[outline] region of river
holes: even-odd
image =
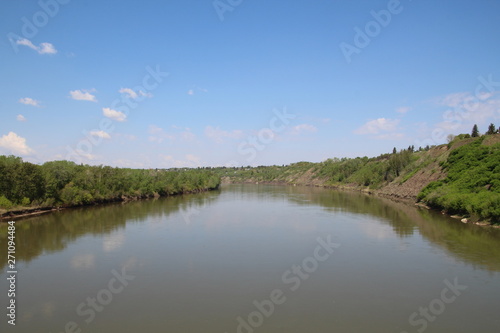
[[[0,332],[104,332],[172,332],[176,333],[331,332],[437,332],[441,333],[500,332],[500,230],[469,225],[435,212],[363,194],[316,188],[263,185],[225,185],[219,190],[206,193],[66,210],[16,221],[16,327],[8,324],[7,227],[4,222],[0,227],[0,304],[3,310]]]

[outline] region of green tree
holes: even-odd
[[[497,132],[496,129],[495,125],[492,122],[489,126],[487,131],[486,134],[489,135],[495,134]]]
[[[476,123],[473,127],[471,134],[471,137],[479,137],[479,132],[477,124]]]

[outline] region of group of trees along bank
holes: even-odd
[[[193,169],[177,169],[173,170],[153,169],[148,170],[140,169],[116,168],[105,166],[93,166],[78,164],[68,161],[53,161],[38,165],[23,161],[20,157],[10,156],[0,156],[0,208],[8,210],[15,206],[57,206],[62,205],[71,206],[118,200],[129,198],[140,198],[156,196],[166,196],[184,193],[198,192],[217,188],[220,183],[220,177],[207,170]]]

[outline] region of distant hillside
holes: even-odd
[[[442,145],[415,151],[413,147],[373,158],[363,157],[354,158],[332,159],[319,163],[300,162],[285,166],[268,166],[237,168],[215,168],[216,172],[221,176],[223,183],[272,183],[332,187],[357,190],[421,202],[450,214],[460,214],[467,217],[472,221],[485,220],[495,223],[500,223],[500,134],[492,134],[470,139],[469,135],[459,135],[447,145]]]

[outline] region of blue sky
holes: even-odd
[[[495,0],[467,1],[462,0],[318,1],[211,0],[123,1],[40,0],[42,1],[6,1],[0,14],[0,154],[13,154],[35,163],[68,158],[79,163],[146,168],[155,167],[286,164],[301,161],[320,161],[333,157],[375,156],[403,147],[445,143],[447,135],[469,132],[475,122],[484,133],[489,123],[500,124],[500,2]]]

